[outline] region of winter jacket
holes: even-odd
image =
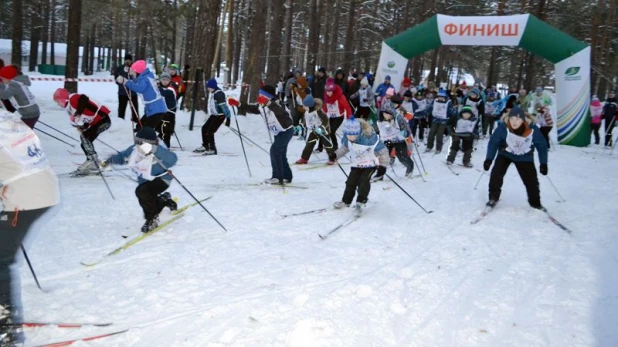
[[[231,115],[227,102],[226,95],[222,90],[217,87],[212,93],[209,93],[207,104],[208,115],[213,116],[224,115],[226,119],[230,119]]]
[[[146,111],[146,118],[156,114],[163,114],[167,113],[167,107],[164,99],[161,95],[157,86],[156,80],[153,73],[147,68],[135,79],[126,81],[125,87],[130,90],[138,93],[142,95]]]
[[[435,101],[431,113],[433,117],[432,119],[432,123],[441,124],[447,124],[449,118],[454,116],[454,108],[453,108],[450,100],[445,101],[444,103]]]
[[[343,94],[346,98],[349,97],[349,85],[348,85],[345,72],[341,69],[338,69],[335,74],[334,81],[335,84],[340,87]],[[339,79],[336,75],[342,74],[343,78]]]
[[[411,99],[412,107],[412,114],[413,112],[415,118],[420,119],[425,119],[430,112],[429,108],[428,107],[426,99],[419,99],[421,100],[414,98]]]
[[[608,121],[611,121],[613,118],[618,117],[618,100],[615,98],[608,98],[605,102],[605,104],[603,108],[603,118]]]
[[[474,114],[467,120],[463,118],[461,112],[456,116],[450,117],[447,122],[448,125],[451,129],[451,133],[460,137],[473,137],[479,135],[479,117],[475,116]]]
[[[379,121],[377,124],[378,129],[380,129],[380,136],[381,140],[385,143],[397,143],[404,142],[410,134],[408,123],[402,115],[398,113],[394,114],[390,120],[386,120],[384,117],[384,112],[380,112]],[[394,134],[396,130],[397,134]]]
[[[318,98],[323,99],[324,97],[324,91],[327,78],[325,76],[321,78],[317,77],[312,81],[310,85],[311,93],[314,98]]]
[[[137,176],[138,183],[140,185],[149,181],[155,178],[159,178],[166,182],[169,186],[171,183],[172,177],[167,171],[177,163],[177,155],[163,146],[153,146],[153,156],[158,160],[152,160],[150,175],[153,176],[152,179],[145,178],[142,173]],[[130,159],[132,155],[139,155],[135,145],[131,145],[127,149],[112,156],[105,160],[108,163],[118,165],[123,165],[130,164]]]
[[[371,87],[367,86],[367,88],[363,89],[362,87],[359,89],[354,93],[350,95],[350,99],[358,99],[358,103],[357,104],[362,107],[369,107],[374,105],[375,99],[375,95]]]
[[[170,84],[175,90],[177,97],[184,94],[186,89],[186,85],[183,81],[182,76],[181,76],[177,74],[177,75],[172,76],[171,81],[172,83]]]
[[[324,134],[323,135],[327,136],[330,132],[330,124],[328,116],[320,109],[317,110],[305,112],[305,116],[301,118],[301,124],[305,127],[307,127],[307,118],[311,118],[314,122],[316,119],[312,117],[316,116],[318,120],[319,118],[320,123],[319,127],[322,128]],[[315,126],[307,130],[314,131],[316,127]]]
[[[71,122],[77,125],[81,125],[84,131],[97,124],[107,116],[110,114],[110,110],[105,106],[97,103],[89,99],[89,97],[83,94],[70,94],[67,104],[65,108],[70,118]]]
[[[40,117],[40,110],[33,95],[28,88],[31,84],[29,77],[25,75],[18,75],[6,85],[0,83],[0,99],[6,99],[10,100],[12,105],[17,109],[22,119],[28,119]]]
[[[168,112],[176,113],[177,107],[177,96],[176,89],[177,85],[172,82],[166,88],[159,83],[158,85],[159,91],[165,100],[166,105]]]
[[[375,93],[378,97],[383,97],[385,96],[388,89],[391,88],[395,89],[395,88],[391,83],[387,84],[386,83],[382,83],[376,88]]]
[[[481,116],[485,114],[485,107],[483,99],[480,96],[476,99],[472,99],[468,94],[462,101],[462,106],[468,106],[472,107],[475,116],[477,117]]]
[[[129,77],[128,73],[130,69],[130,67],[126,66],[122,65],[124,66],[117,66],[114,71],[114,80],[119,76],[120,76],[124,77],[128,81]],[[118,95],[125,96],[127,95],[127,90],[130,94],[134,93],[130,90],[126,89],[123,85],[123,84],[115,82],[118,86]]]
[[[542,95],[540,96],[537,95],[536,92],[530,94],[527,98],[527,102],[528,106],[530,106],[534,107],[535,111],[539,107],[546,106],[550,106],[552,105],[552,101],[551,97],[549,93],[544,91]],[[525,111],[529,111],[526,108]]]
[[[591,115],[591,123],[594,124],[600,124],[603,112],[603,105],[598,101],[594,102],[592,102],[590,107]]]
[[[246,104],[246,109],[249,113],[260,114],[265,111],[267,125],[272,134],[276,136],[280,133],[292,128],[294,124],[292,118],[286,108],[282,105],[280,100],[272,99],[268,104],[264,106],[257,104]]]
[[[344,116],[349,119],[353,113],[349,104],[340,87],[335,85],[335,89],[332,96],[324,95],[325,100],[324,101],[323,110],[330,118],[334,118]]]
[[[58,180],[48,161],[37,136],[28,126],[19,119],[6,111],[0,111],[0,210],[4,209],[7,212],[38,209],[57,205],[60,201],[60,194]]]
[[[507,116],[503,118],[489,140],[486,158],[486,160],[494,161],[496,154],[504,156],[516,162],[534,162],[534,149],[537,148],[539,160],[541,164],[547,164],[548,160],[548,152],[547,143],[537,126],[531,124],[529,119],[523,123],[524,131],[521,136],[516,135],[507,123]]]
[[[388,150],[382,141],[381,141],[376,133],[372,131],[368,134],[364,129],[352,145],[348,139],[347,140],[347,136],[343,136],[341,146],[337,149],[336,153],[336,157],[340,158],[350,152],[350,147],[355,145],[370,146],[375,145],[374,149],[374,153],[378,160],[380,166],[387,167],[389,162]],[[373,165],[363,166],[364,167],[375,167],[377,164],[371,164]],[[358,167],[353,165],[352,163],[353,167]]]

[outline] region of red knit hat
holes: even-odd
[[[409,79],[411,78],[406,77],[404,78],[402,83],[403,87],[407,87],[406,88],[411,86],[412,84],[411,80]]]
[[[10,80],[14,79],[17,76],[18,72],[16,67],[12,65],[8,65],[0,69],[0,77],[6,79]]]

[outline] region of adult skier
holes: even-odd
[[[124,119],[125,117],[127,105],[132,115],[132,122],[138,123],[139,116],[137,112],[139,111],[138,102],[138,96],[136,92],[126,89],[122,83],[116,82],[118,86],[118,117]],[[124,65],[116,67],[114,71],[114,79],[116,79],[120,76],[128,80],[129,78],[129,73],[133,60],[132,54],[126,54],[124,58]]]

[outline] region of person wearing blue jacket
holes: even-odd
[[[489,141],[484,168],[485,172],[489,170],[495,158],[495,162],[490,176],[489,189],[489,199],[487,206],[494,207],[500,198],[504,177],[512,162],[515,166],[526,188],[529,206],[536,209],[543,209],[540,198],[540,192],[536,169],[534,165],[534,149],[537,148],[540,165],[539,171],[543,175],[547,175],[548,150],[546,141],[537,126],[533,124],[532,119],[527,119],[525,112],[520,108],[515,106],[497,127]]]
[[[446,92],[442,91],[438,93],[438,94],[435,100],[431,111],[432,119],[431,125],[428,137],[427,146],[425,152],[431,152],[433,149],[435,140],[436,149],[435,153],[438,154],[442,151],[444,134],[447,127],[447,122],[453,113],[453,108],[451,102],[448,98]]]
[[[137,114],[138,106],[138,98],[137,94],[125,88],[125,87],[122,83],[118,83],[118,117],[124,119],[126,111],[127,106],[130,102],[129,108],[132,115],[132,121],[138,123],[139,115]],[[130,68],[133,62],[133,58],[131,54],[126,54],[124,60],[124,66],[117,66],[114,71],[114,79],[117,79],[118,76],[122,76],[124,79],[129,79],[129,74]]]
[[[169,169],[177,163],[177,155],[166,148],[158,145],[158,139],[154,130],[149,127],[142,127],[135,135],[135,144],[103,161],[100,166],[115,165],[128,165],[137,176],[138,186],[135,190],[135,194],[144,213],[145,222],[141,229],[143,233],[150,232],[158,226],[158,216],[165,206],[173,210],[177,209],[176,204],[171,197],[170,193],[165,192],[170,186],[172,179]]]
[[[389,155],[386,147],[375,132],[372,126],[364,120],[354,118],[353,116],[344,122],[343,129],[344,134],[341,147],[336,152],[337,159],[350,152],[352,164],[342,199],[334,203],[334,208],[339,209],[345,207],[349,207],[357,191],[358,191],[355,208],[357,213],[361,213],[367,202],[371,184],[371,177],[376,170],[377,165],[385,168],[388,164],[389,160]]]
[[[148,69],[144,60],[138,60],[130,68],[129,75],[135,77],[128,80],[121,76],[116,79],[117,83],[125,85],[127,89],[142,95],[143,101],[145,105],[145,114],[138,123],[137,129],[144,127],[148,127],[157,129],[161,120],[167,112],[167,108],[164,98],[162,97],[158,88],[154,74]]]
[[[177,97],[176,92],[177,86],[171,79],[171,75],[164,71],[159,77],[158,87],[161,94],[164,97],[167,109],[167,113],[162,119],[160,126],[160,130],[161,138],[169,149],[171,145],[171,138],[175,130],[175,119],[177,108]]]
[[[201,131],[202,135],[202,146],[193,151],[196,153],[201,153],[204,155],[217,155],[217,150],[214,135],[225,120],[225,125],[229,128],[231,115],[227,102],[226,95],[218,86],[216,79],[212,78],[207,81],[206,86],[209,93],[207,104],[207,111],[209,116],[206,122],[202,127]]]
[[[391,77],[390,75],[386,75],[383,83],[382,83],[376,88],[375,93],[376,96],[382,98],[386,96],[386,93],[389,88],[393,88],[394,92],[396,92],[394,87],[391,83]]]
[[[479,120],[478,116],[474,113],[474,109],[470,106],[463,106],[457,117],[451,117],[448,122],[451,129],[450,133],[451,139],[451,144],[447,158],[446,165],[452,165],[460,148],[463,152],[463,164],[465,167],[472,168],[471,158],[473,147],[474,139],[479,137]]]

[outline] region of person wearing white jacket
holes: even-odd
[[[16,116],[6,111],[0,111],[0,346],[14,345],[22,342],[22,335],[9,324],[21,319],[21,296],[19,290],[19,275],[15,272],[16,255],[28,233],[32,232],[48,210],[60,202],[60,196],[57,176],[51,168],[37,135],[24,123]]]

